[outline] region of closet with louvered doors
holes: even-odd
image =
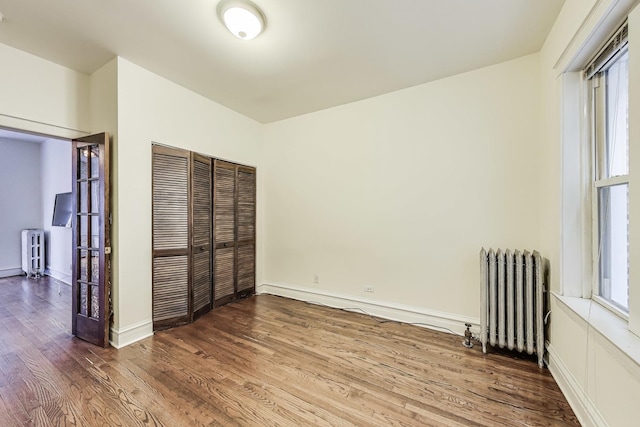
[[[211,159],[188,151],[153,145],[152,183],[153,189],[153,261],[152,272],[153,320],[154,330],[162,329],[188,323],[212,309],[212,253],[211,249],[212,211]]]
[[[219,160],[216,160],[214,170],[214,243],[215,247],[214,258],[214,305],[219,306],[229,302],[252,294],[255,290],[255,196],[256,190],[255,169]]]
[[[253,294],[255,290],[255,231],[256,209],[256,177],[255,168],[230,163],[187,151],[158,145],[153,145],[152,183],[153,189],[153,263],[152,270],[153,320],[154,330],[190,323],[216,306]]]

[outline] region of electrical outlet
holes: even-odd
[[[374,286],[372,285],[366,285],[364,286],[364,290],[365,292],[369,292],[373,293],[374,291]]]
[[[317,274],[315,274],[313,278],[313,280],[315,284],[319,284],[319,275]]]

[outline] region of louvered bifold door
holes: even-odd
[[[153,192],[153,284],[153,325],[155,330],[190,322],[191,304],[189,287],[190,279],[189,197],[190,189],[190,152],[158,146],[153,146],[152,186]]]
[[[215,247],[214,260],[214,305],[218,306],[226,303],[235,298],[235,249],[235,223],[236,219],[235,208],[236,184],[236,165],[218,160],[216,159],[214,173],[214,243]]]
[[[191,247],[192,259],[192,278],[193,320],[212,309],[212,263],[211,238],[212,221],[211,158],[192,153],[192,178],[191,187],[192,195],[191,199],[192,207],[192,243]]]
[[[255,229],[256,207],[256,174],[254,168],[238,166],[237,181],[237,262],[237,292],[239,297],[243,297],[254,293],[255,289]]]

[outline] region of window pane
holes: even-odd
[[[599,282],[600,296],[606,299],[623,310],[628,311],[628,225],[628,184],[600,188],[598,200],[599,204],[599,245],[598,249],[599,261]]]
[[[627,175],[629,170],[628,163],[628,53],[624,53],[606,72],[606,114],[607,132],[604,165],[604,175],[600,178],[609,178],[614,176]]]

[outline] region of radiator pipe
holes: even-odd
[[[464,347],[468,348],[472,348],[473,347],[472,338],[472,332],[470,331],[470,327],[473,326],[469,323],[465,323],[466,328],[467,328],[464,333],[465,339],[462,343]]]

